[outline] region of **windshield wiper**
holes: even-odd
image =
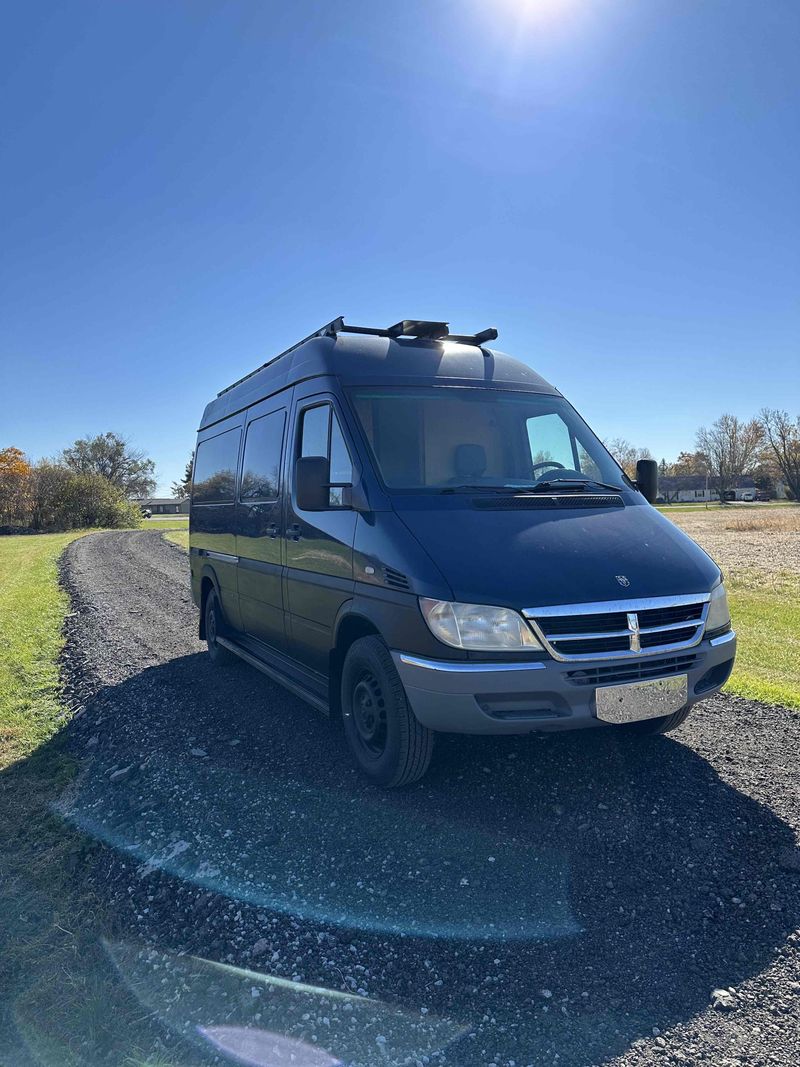
[[[510,491],[518,491],[517,487],[513,486],[503,485],[479,484],[475,485],[467,484],[461,484],[459,485],[445,487],[438,490],[443,494],[448,494],[462,492],[479,492],[502,493],[506,494]],[[522,487],[520,491],[529,491],[529,487]]]
[[[548,492],[554,487],[559,487],[563,489],[569,488],[578,491],[584,490],[589,486],[597,487],[617,492],[621,492],[623,487],[592,479],[560,478],[553,478],[535,483],[535,485],[528,487],[527,491],[538,492]]]
[[[565,478],[552,478],[526,485],[519,485],[505,484],[501,485],[483,484],[464,484],[445,487],[438,490],[443,494],[449,494],[461,492],[480,492],[510,494],[528,494],[540,492],[548,492],[555,488],[566,490],[583,491],[590,486],[596,487],[621,493],[623,487],[591,479]]]

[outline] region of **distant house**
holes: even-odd
[[[190,498],[187,497],[182,499],[174,498],[140,498],[135,501],[141,509],[149,509],[153,515],[162,514],[189,514]]]
[[[669,476],[665,475],[659,477],[659,494],[666,502],[699,503],[716,501],[720,498],[716,480],[713,476],[699,475],[687,475]],[[748,501],[756,499],[756,488],[752,477],[744,476],[736,480],[735,486],[729,499]]]

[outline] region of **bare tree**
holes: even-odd
[[[757,418],[746,422],[733,415],[724,414],[708,428],[701,427],[696,434],[696,448],[707,457],[710,472],[716,478],[721,502],[725,500],[727,492],[735,487],[736,480],[743,475],[751,472],[758,463],[763,439],[763,429]]]
[[[653,459],[652,455],[649,449],[635,446],[623,438],[618,437],[604,442],[605,446],[632,481],[636,479],[636,464],[639,459]]]
[[[150,496],[156,487],[155,464],[143,451],[132,448],[126,440],[115,433],[109,432],[88,438],[76,440],[72,446],[64,450],[61,457],[63,464],[74,472],[82,474],[99,474],[118,488],[129,498]]]
[[[764,408],[760,414],[760,420],[768,451],[781,476],[790,490],[795,500],[800,500],[800,415],[793,420],[786,411]]]

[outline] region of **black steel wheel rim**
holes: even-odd
[[[385,701],[378,681],[370,672],[364,672],[355,684],[352,695],[352,718],[355,729],[355,736],[361,749],[371,759],[379,758],[385,751],[387,739],[386,712]]]

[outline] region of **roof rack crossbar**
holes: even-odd
[[[447,340],[480,346],[486,342],[497,338],[499,332],[494,328],[489,328],[473,335],[449,334],[449,323],[423,320],[403,320],[387,328],[375,328],[351,325],[344,322],[343,316],[339,316],[325,325],[294,344],[219,392],[218,397],[223,395],[249,379],[259,372],[295,350],[310,340],[320,337],[334,337],[340,333],[359,334],[392,338],[407,337],[431,340]]]
[[[470,344],[480,346],[489,341],[497,340],[498,334],[498,330],[492,327],[471,335],[463,334],[449,334],[448,340],[460,343]]]

